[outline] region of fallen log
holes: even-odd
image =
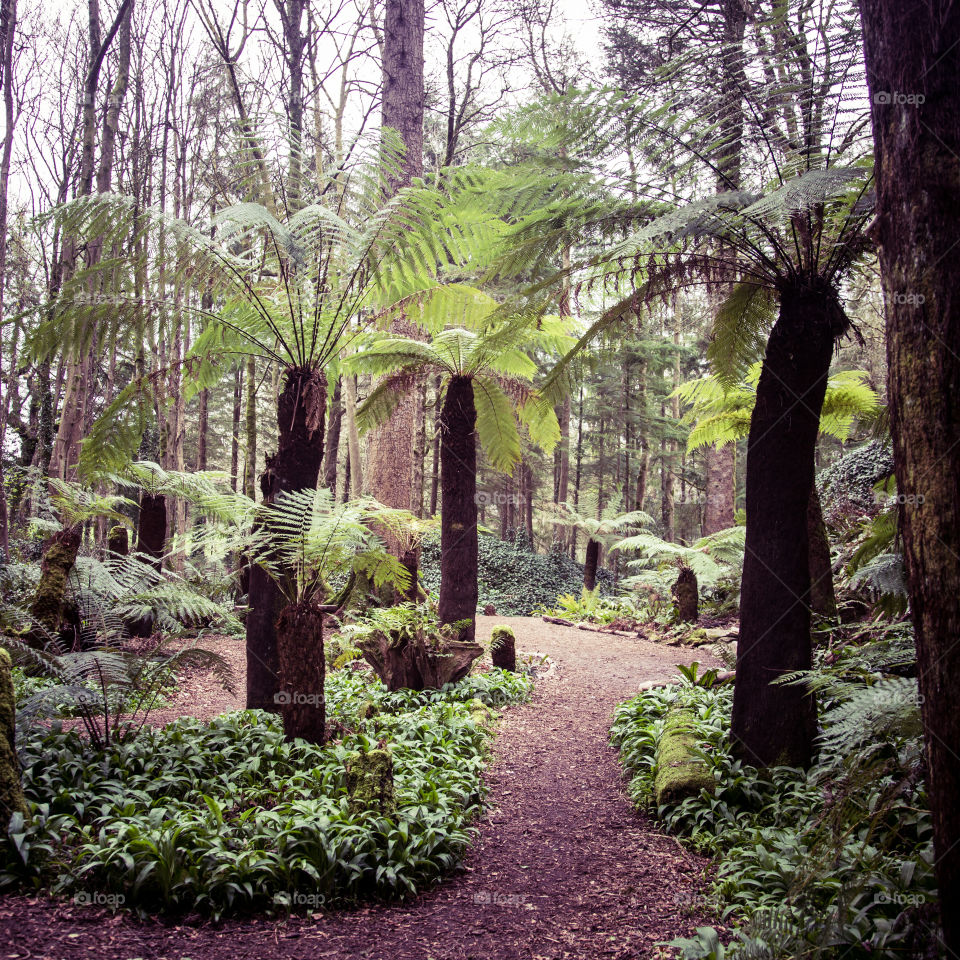
[[[654,790],[657,805],[676,804],[686,798],[698,796],[702,790],[714,791],[715,785],[714,777],[703,761],[696,755],[697,743],[693,724],[694,718],[692,712],[686,709],[675,709],[668,714],[656,748]]]

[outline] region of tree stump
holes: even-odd
[[[677,619],[682,622],[696,622],[699,616],[698,603],[698,585],[696,575],[691,568],[685,566],[680,569],[678,578],[673,586],[672,591],[677,607]]]
[[[516,673],[516,660],[515,637],[513,630],[509,626],[498,625],[493,628],[491,638],[491,655],[493,666]]]
[[[407,688],[415,690],[438,689],[447,683],[455,682],[466,676],[475,660],[482,655],[483,649],[479,644],[460,641],[444,641],[435,646],[419,638],[398,637],[381,633],[361,641],[360,648],[377,675],[391,691]]]
[[[11,672],[12,664],[8,651],[0,648],[0,836],[4,836],[11,817],[16,813],[27,814],[27,807],[20,780],[20,769],[15,748],[15,698]]]

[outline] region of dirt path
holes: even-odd
[[[195,926],[168,926],[155,922],[143,924],[66,904],[17,896],[0,901],[0,931],[5,939],[0,955],[12,958],[134,960],[241,960],[337,958],[343,960],[631,960],[656,956],[656,943],[686,934],[705,919],[692,910],[707,862],[688,853],[629,805],[607,734],[614,705],[634,693],[641,681],[674,676],[676,663],[695,659],[690,651],[551,625],[530,618],[480,618],[477,631],[486,638],[493,623],[510,623],[517,633],[519,650],[546,653],[560,665],[558,677],[540,682],[531,703],[507,711],[501,726],[489,775],[489,815],[481,824],[481,837],[455,877],[404,905],[376,906],[283,922],[261,918]]]

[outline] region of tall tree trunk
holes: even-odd
[[[574,500],[573,506],[575,511],[579,508],[582,471],[583,441],[584,386],[581,378],[579,389],[577,425],[577,437],[575,453]],[[570,558],[576,560],[577,544],[577,531],[575,527],[571,529],[570,542]]]
[[[738,0],[723,3],[724,35],[720,69],[720,115],[719,122],[721,142],[716,164],[718,193],[739,189],[741,184],[742,146],[744,123],[742,102],[747,87],[744,72],[744,38],[748,8]],[[711,446],[705,451],[706,487],[702,534],[708,535],[733,525],[735,512],[735,443],[718,448]],[[717,285],[708,288],[708,302],[714,316],[730,291],[729,286]],[[721,257],[729,258],[735,256],[734,252],[721,244]]]
[[[208,456],[209,403],[209,390],[205,388],[200,391],[198,401],[198,440],[196,464],[196,469],[201,472],[207,470]]]
[[[337,471],[339,451],[339,445],[343,412],[341,399],[342,389],[342,380],[338,379],[334,391],[331,408],[329,412],[325,443],[324,458],[323,485],[332,492],[335,499],[337,488]]]
[[[324,421],[326,402],[326,383],[322,372],[307,368],[288,368],[284,373],[283,385],[277,404],[278,448],[274,455],[267,457],[265,470],[260,479],[263,502],[270,505],[282,493],[316,488],[324,449]],[[306,666],[281,660],[278,655],[276,621],[282,596],[278,587],[261,566],[255,564],[250,568],[249,587],[250,610],[246,626],[246,651],[247,673],[246,705],[248,709],[276,710],[284,697],[277,698],[283,678],[301,676]],[[296,658],[313,661],[317,657],[323,658],[322,644],[320,649],[294,649],[296,645],[285,644],[283,648]]]
[[[4,108],[4,134],[2,152],[0,159],[0,317],[6,316],[4,310],[6,296],[8,192],[14,128],[16,118],[13,94],[13,52],[17,18],[17,0],[2,0],[0,7],[0,68],[2,72],[2,81]],[[4,448],[6,421],[6,415],[0,423],[0,549],[4,562],[9,558],[9,526],[8,505],[2,466],[2,452]],[[4,397],[4,411],[8,410],[10,391],[8,387]],[[11,350],[11,381],[15,367],[14,346]]]
[[[256,494],[255,485],[257,462],[257,423],[256,400],[256,362],[254,356],[247,358],[245,376],[246,384],[245,427],[245,437],[246,441],[243,486],[243,492],[249,499],[254,499]]]
[[[382,126],[399,132],[404,148],[402,161],[395,175],[390,177],[390,189],[395,192],[423,173],[424,59],[423,41],[425,20],[424,0],[386,0],[383,30],[383,69]],[[406,389],[389,420],[371,434],[368,449],[368,465],[365,480],[366,489],[381,502],[390,507],[410,510],[414,483],[413,457],[417,422],[417,389]],[[416,336],[419,330],[402,316],[392,323],[393,332],[406,336]],[[401,545],[388,535],[387,544],[392,554],[401,555]]]
[[[706,497],[704,505],[703,524],[702,534],[705,536],[734,525],[735,515],[735,467],[736,445],[732,443],[717,448],[712,445],[705,449]]]
[[[834,290],[819,280],[808,287],[782,290],[780,312],[768,342],[748,439],[746,504],[747,526],[741,597],[741,618],[732,727],[735,754],[760,768],[776,764],[809,766],[816,729],[816,703],[803,686],[773,684],[780,675],[811,667],[807,510],[814,477],[815,453],[821,411],[835,338],[844,330],[847,322]]]
[[[360,457],[360,444],[356,418],[357,400],[357,392],[356,377],[348,374],[343,381],[345,402],[344,407],[347,428],[349,476],[349,485],[345,492],[345,499],[355,499],[361,496],[362,490],[363,475]]]
[[[673,541],[675,537],[674,477],[671,465],[671,444],[664,434],[661,440],[661,516],[663,531],[663,539],[667,541]],[[666,428],[666,406],[661,404],[661,418]]]
[[[898,492],[905,498],[900,517],[917,650],[937,879],[945,944],[950,955],[960,955],[960,769],[960,643],[960,557],[960,356],[960,302],[955,291],[960,264],[958,193],[960,189],[960,62],[960,7],[951,0],[929,0],[921,4],[906,4],[893,0],[860,0],[876,149],[878,196],[877,228],[886,301],[889,399]]]
[[[526,535],[530,550],[535,552],[533,520],[533,499],[534,481],[532,467],[528,464],[523,464],[522,468],[524,471],[525,483],[523,508],[524,514],[524,523]]]
[[[243,388],[243,364],[238,364],[235,374],[234,383],[232,418],[231,447],[230,485],[233,491],[237,491],[239,476],[239,454]]]
[[[82,136],[78,196],[91,196],[96,175],[98,192],[109,191],[120,108],[128,85],[131,48],[131,24],[133,0],[123,0],[106,37],[102,37],[99,0],[88,0],[88,24],[89,58],[84,84]],[[62,478],[72,477],[79,457],[80,443],[90,418],[91,400],[94,387],[95,350],[91,348],[84,355],[70,359],[61,418],[51,457],[51,472]],[[105,116],[101,140],[101,155],[98,171],[95,164],[97,93],[102,66],[108,49],[120,32],[119,68]],[[67,268],[73,270],[77,253],[76,244],[68,238],[64,243]],[[88,265],[99,259],[100,243],[94,242],[87,247]],[[97,343],[97,334],[94,330],[92,342]]]
[[[413,457],[411,497],[409,509],[416,517],[423,517],[423,502],[426,449],[426,423],[427,413],[426,390],[426,382],[422,379],[416,391],[415,427]]]
[[[472,379],[455,375],[449,382],[444,400],[440,423],[441,443],[441,583],[439,597],[439,616],[443,624],[469,620],[469,626],[461,630],[460,639],[473,643],[475,632],[475,619],[478,596],[478,536],[477,532],[475,410]]]

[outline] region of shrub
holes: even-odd
[[[584,566],[562,553],[539,554],[531,551],[522,540],[512,542],[481,534],[479,540],[478,574],[479,584],[478,613],[488,604],[492,604],[500,616],[529,616],[540,606],[553,604],[559,595],[565,593],[580,593],[583,587]],[[434,595],[438,594],[440,582],[440,546],[438,537],[432,535],[424,538],[421,550],[421,573],[424,585]],[[608,570],[598,570],[597,583],[601,593],[613,592],[613,576]]]
[[[524,678],[495,671],[440,691],[388,693],[377,681],[360,672],[340,671],[327,678],[328,709],[341,736],[322,748],[302,741],[286,742],[277,717],[253,711],[236,712],[207,723],[188,718],[100,750],[75,732],[58,727],[23,744],[20,752],[30,816],[10,823],[11,845],[0,856],[0,886],[27,883],[113,905],[124,904],[142,912],[195,910],[213,917],[254,908],[274,911],[412,894],[435,880],[460,860],[472,838],[471,824],[485,793],[481,773],[488,731],[477,722],[469,704],[475,698],[492,707],[527,696],[531,684]],[[343,762],[354,752],[367,753],[384,741],[390,746],[395,779],[396,816],[386,817],[375,811],[351,809]]]
[[[657,746],[670,708],[685,708],[702,757],[715,782],[714,790],[659,807],[658,814],[670,829],[687,837],[697,848],[717,855],[718,865],[713,891],[723,915],[743,919],[745,934],[727,950],[726,956],[912,956],[932,920],[935,897],[931,827],[920,771],[920,736],[915,681],[862,671],[864,651],[855,651],[850,657],[854,670],[813,681],[827,696],[819,758],[809,772],[780,766],[762,772],[730,758],[729,730],[732,690],[727,687],[702,688],[686,684],[644,693],[618,707],[610,736],[630,779],[629,794],[639,806],[653,806]]]

